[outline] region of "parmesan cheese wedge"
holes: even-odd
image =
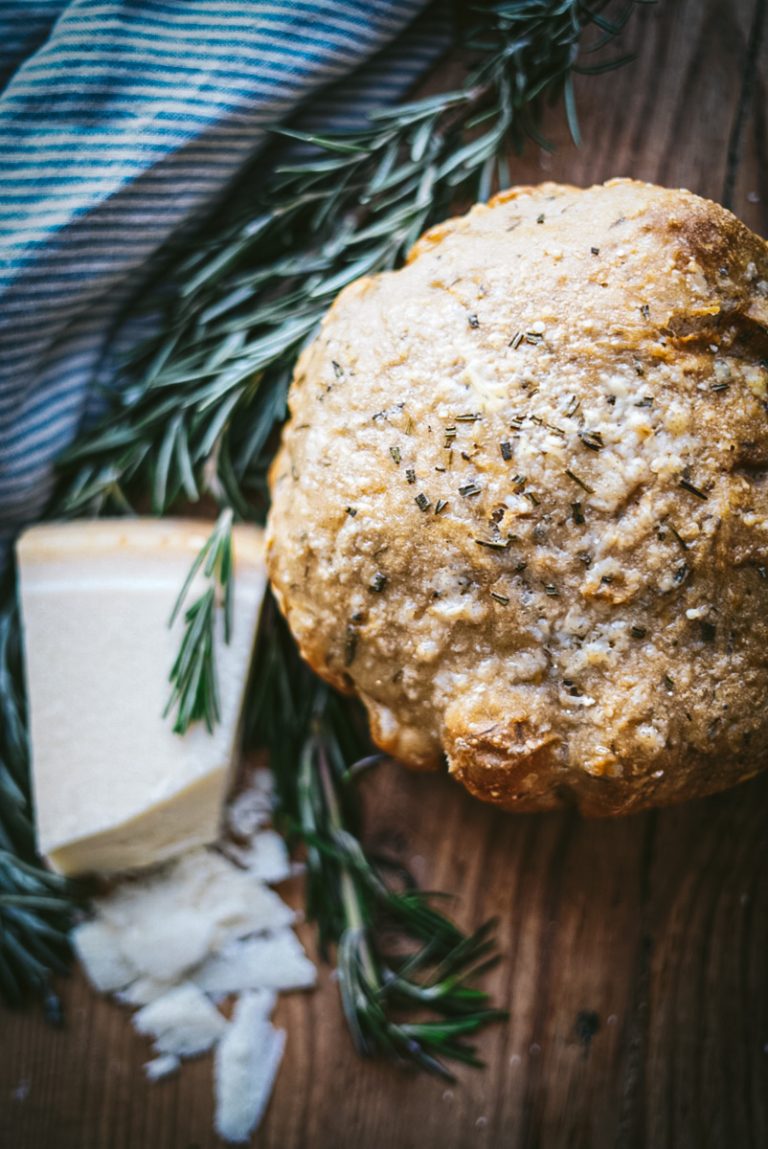
[[[119,519],[36,526],[23,534],[17,546],[32,749],[32,769],[39,848],[57,872],[73,875],[91,871],[112,872],[146,866],[216,839],[236,749],[238,727],[257,624],[266,585],[262,531],[250,526],[234,527],[233,627],[229,644],[224,643],[223,622],[215,643],[221,719],[211,735],[200,723],[181,736],[172,732],[172,719],[162,716],[170,692],[169,675],[181,638],[183,618],[167,626],[177,597],[194,559],[213,527],[210,523],[186,520]],[[200,576],[191,586],[187,602],[192,603],[205,584]]]

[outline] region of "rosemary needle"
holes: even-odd
[[[227,508],[221,514],[211,534],[195,558],[177,599],[169,621],[171,627],[182,608],[196,575],[201,571],[209,585],[187,609],[184,616],[184,632],[179,651],[170,674],[172,690],[162,716],[166,717],[176,707],[177,714],[173,729],[176,734],[184,734],[193,722],[203,720],[210,733],[220,718],[220,704],[215,660],[216,624],[221,597],[225,643],[230,641],[232,617],[232,510]]]
[[[9,578],[0,592],[0,997],[11,1005],[20,1005],[31,992],[43,998],[47,1014],[55,1020],[61,1015],[58,1000],[50,985],[51,973],[65,971],[69,956],[68,934],[81,891],[73,882],[45,870],[37,863],[31,808],[28,743],[21,663],[20,622],[15,590]]]

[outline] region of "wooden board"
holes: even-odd
[[[428,886],[457,891],[456,915],[467,926],[498,914],[504,959],[488,980],[498,1000],[510,1006],[510,1021],[488,1031],[481,1039],[487,1070],[462,1072],[455,1087],[356,1059],[340,1018],[336,987],[326,973],[314,995],[283,998],[277,1016],[288,1032],[287,1055],[267,1117],[254,1143],[265,1149],[496,1149],[761,1149],[768,1144],[768,900],[767,777],[727,794],[667,811],[610,822],[586,823],[572,814],[512,817],[480,806],[444,777],[413,777],[391,764],[367,784],[369,840],[402,857]],[[688,188],[727,203],[758,232],[768,231],[766,0],[665,0],[641,11],[625,41],[638,50],[638,60],[621,73],[579,82],[584,148],[574,149],[557,115],[548,124],[555,155],[532,150],[512,168],[519,183],[551,178],[589,184],[621,173]],[[0,1054],[0,1146],[14,1149],[207,1149],[218,1144],[211,1132],[211,1067],[208,1059],[186,1065],[180,1078],[150,1087],[140,1068],[148,1052],[119,1007],[95,997],[77,974],[63,988],[68,1026],[52,1031],[39,1015],[3,1015]],[[445,64],[429,85],[437,88],[453,69]]]

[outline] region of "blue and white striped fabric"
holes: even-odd
[[[445,45],[445,5],[439,4],[420,16],[424,0],[0,0],[0,542],[41,511],[51,491],[53,460],[72,439],[88,414],[88,397],[105,378],[109,347],[119,333],[122,305],[144,278],[150,258],[166,240],[211,205],[264,143],[267,127],[299,110],[311,95],[311,122],[353,126],[371,106],[400,98]]]

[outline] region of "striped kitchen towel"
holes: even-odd
[[[425,0],[47,0],[1,0],[0,5],[0,544],[42,511],[52,489],[53,462],[87,419],[89,394],[106,379],[109,347],[119,335],[122,309],[144,277],[153,254],[174,234],[211,206],[265,142],[268,127],[299,111],[312,95],[312,124],[355,127],[370,108],[400,98],[446,45],[446,3],[425,10]]]

